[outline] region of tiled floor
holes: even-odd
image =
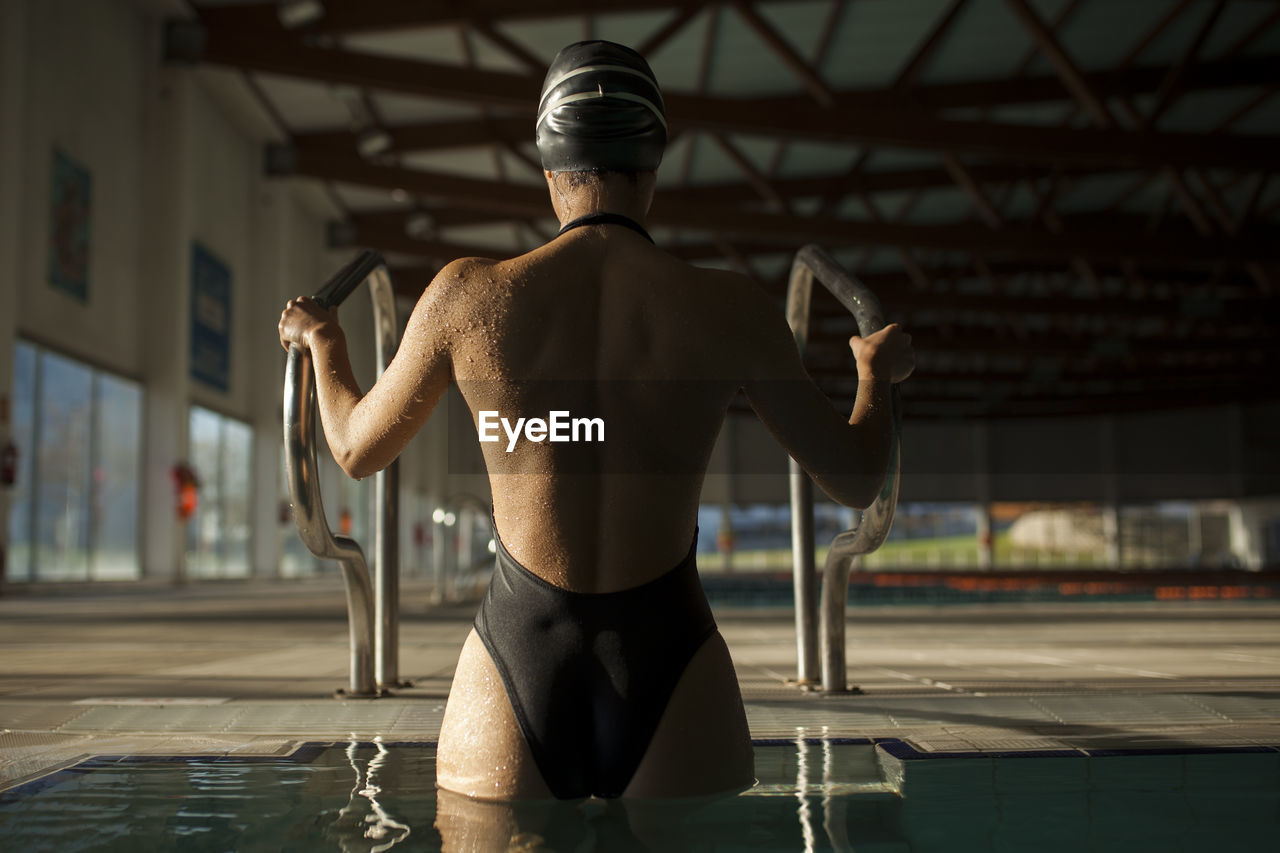
[[[733,653],[756,737],[832,736],[901,738],[925,753],[1280,745],[1280,604],[1261,602],[1170,604],[968,605],[860,608],[851,611],[848,633],[849,674],[863,694],[831,697],[802,693],[784,682],[795,673],[793,616],[783,610],[723,611],[716,614]],[[281,752],[304,739],[432,740],[436,737],[456,655],[470,625],[475,603],[433,609],[421,584],[405,584],[401,637],[401,673],[415,685],[378,701],[339,701],[331,693],[346,683],[346,626],[341,587],[331,582],[267,583],[119,589],[0,597],[0,785],[98,753]]]

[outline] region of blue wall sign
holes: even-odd
[[[53,154],[51,180],[51,224],[49,247],[49,282],[55,288],[84,303],[88,297],[88,272],[90,257],[91,178],[88,170],[55,147]]]
[[[191,376],[223,392],[229,390],[231,287],[231,274],[228,267],[198,243],[193,243],[191,269],[192,290],[191,297]]]

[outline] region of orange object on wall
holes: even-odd
[[[174,483],[175,491],[175,506],[178,519],[185,522],[193,517],[198,508],[198,497],[199,481],[193,468],[185,463],[177,463],[171,469],[171,477]]]

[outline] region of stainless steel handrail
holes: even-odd
[[[375,647],[377,684],[381,687],[409,686],[408,682],[401,681],[398,674],[399,582],[399,458],[374,476],[375,503],[374,514],[375,560]],[[399,345],[399,331],[396,315],[394,291],[385,265],[378,265],[368,277],[374,316],[377,370],[379,378],[393,359]]]
[[[338,560],[342,570],[348,610],[350,659],[348,688],[339,694],[354,698],[374,698],[396,684],[398,649],[398,578],[396,524],[398,501],[398,462],[376,475],[375,552],[378,579],[376,595],[363,550],[353,539],[332,534],[325,517],[318,474],[315,435],[316,407],[314,371],[309,353],[291,345],[284,379],[284,431],[286,474],[296,524],[302,541],[318,558]],[[333,277],[314,297],[325,306],[338,306],[362,281],[370,280],[377,337],[379,376],[395,352],[398,337],[393,294],[383,260],[377,252],[364,252]]]
[[[878,496],[863,512],[857,526],[834,537],[823,570],[821,613],[821,688],[826,693],[849,692],[845,662],[845,618],[849,571],[859,556],[873,552],[883,543],[891,527],[898,496],[900,468],[901,406],[897,387],[891,391],[892,428],[891,453],[888,471]],[[785,313],[802,356],[807,344],[812,285],[816,277],[854,317],[862,337],[872,334],[885,326],[884,310],[870,289],[846,271],[817,245],[807,245],[797,253],[790,274]],[[813,521],[813,486],[808,476],[793,459],[790,465],[791,503],[799,685],[809,688],[818,682],[819,659]]]

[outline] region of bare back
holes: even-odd
[[[734,307],[753,284],[739,277],[688,267],[622,227],[595,226],[577,229],[524,256],[502,262],[468,261],[453,309],[452,361],[455,380],[476,422],[481,411],[495,411],[512,423],[518,418],[546,418],[554,410],[603,420],[604,442],[534,442],[521,438],[508,453],[508,435],[499,429],[500,441],[482,443],[500,536],[511,554],[528,568],[556,585],[584,592],[603,592],[635,586],[659,575],[682,560],[692,541],[703,474],[730,400],[741,384],[742,355],[731,350]]]

